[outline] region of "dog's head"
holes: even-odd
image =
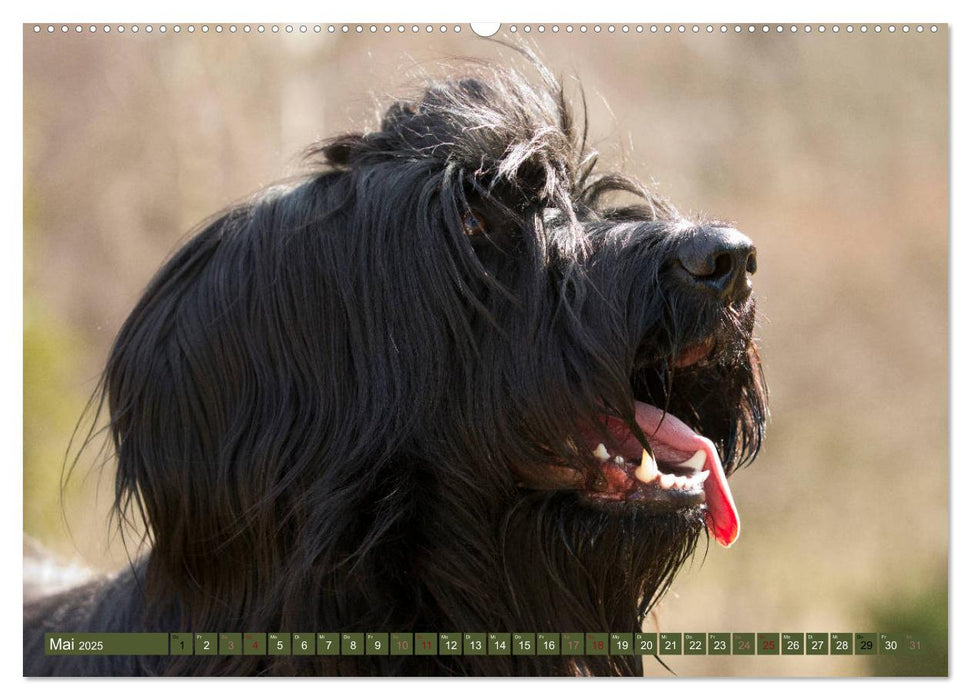
[[[643,614],[691,549],[705,524],[719,543],[732,544],[740,524],[725,477],[758,451],[766,416],[765,395],[753,332],[755,309],[750,287],[757,260],[753,243],[725,222],[688,220],[627,176],[601,173],[554,80],[544,72],[538,88],[511,72],[482,68],[478,77],[432,84],[419,99],[393,104],[375,131],[338,136],[313,148],[316,173],[297,187],[273,191],[216,219],[180,251],[157,276],[118,336],[105,381],[119,461],[118,501],[140,506],[155,540],[154,566],[184,587],[234,587],[217,569],[246,564],[245,588],[256,596],[276,595],[281,610],[295,610],[294,595],[314,585],[329,595],[306,605],[313,620],[338,622],[367,603],[377,622],[397,619],[381,602],[415,619],[488,624],[629,624],[626,609]]]
[[[628,177],[595,172],[596,154],[586,149],[561,92],[550,78],[539,91],[508,73],[433,85],[419,101],[397,103],[386,113],[379,131],[340,137],[318,151],[364,195],[352,220],[372,227],[361,234],[394,249],[383,256],[402,282],[424,299],[409,328],[434,327],[435,346],[416,360],[424,367],[431,356],[448,367],[422,393],[440,396],[428,430],[459,435],[460,461],[492,462],[526,488],[574,490],[585,504],[602,507],[627,506],[663,513],[705,503],[710,531],[725,546],[734,541],[740,526],[725,476],[758,451],[765,419],[765,396],[752,332],[755,312],[750,276],[756,271],[756,250],[749,239],[724,222],[688,220]],[[394,280],[385,283],[404,304],[406,299]],[[636,201],[623,206],[614,201],[618,193]],[[400,245],[413,247],[406,259],[398,256]],[[401,343],[414,342],[406,330]]]

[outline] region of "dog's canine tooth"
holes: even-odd
[[[593,452],[593,456],[603,461],[610,459],[610,455],[603,443],[599,443]]]
[[[692,483],[695,485],[701,485],[707,480],[710,475],[710,471],[706,470],[699,473],[692,477]]]
[[[640,481],[646,484],[652,483],[658,476],[657,466],[653,458],[648,451],[644,448],[642,455],[641,463],[635,472],[635,477]]]
[[[704,450],[698,450],[688,459],[675,466],[689,468],[697,470],[704,466],[706,459],[706,455]]]

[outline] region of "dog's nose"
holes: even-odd
[[[742,301],[751,293],[751,281],[748,276],[757,271],[756,248],[750,239],[735,229],[724,227],[701,227],[683,240],[679,245],[676,252],[678,262],[687,273],[686,277],[693,286],[705,288],[727,301]]]

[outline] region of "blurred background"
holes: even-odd
[[[926,652],[915,657],[819,656],[665,657],[679,676],[939,675],[947,672],[948,478],[947,428],[948,80],[946,27],[932,33],[759,33],[621,33],[530,33],[529,42],[576,95],[578,80],[587,95],[592,140],[609,164],[633,172],[673,200],[683,212],[702,212],[733,221],[758,245],[762,351],[773,415],[761,457],[732,481],[743,524],[740,540],[730,549],[699,550],[650,621],[651,629],[684,632],[910,632],[923,640]],[[463,31],[385,35],[381,24],[375,33],[321,34],[166,33],[24,34],[24,526],[31,548],[37,543],[78,566],[107,571],[126,564],[125,548],[107,524],[113,475],[93,458],[81,462],[60,499],[62,470],[71,435],[94,388],[110,343],[150,276],[202,219],[264,186],[302,171],[299,154],[314,139],[376,123],[379,105],[411,91],[426,76],[447,73],[441,61],[468,55],[521,64],[515,53]],[[658,663],[647,660],[647,675],[668,675]],[[498,38],[524,39],[504,26]]]

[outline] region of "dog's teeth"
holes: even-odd
[[[635,472],[635,477],[643,483],[648,484],[653,482],[658,476],[657,466],[653,458],[645,448],[642,454],[642,459],[640,464]]]
[[[610,459],[610,455],[605,447],[603,443],[599,443],[593,452],[593,456],[594,456],[602,461],[606,461]]]
[[[689,468],[697,470],[704,466],[706,459],[706,455],[704,450],[698,450],[687,460],[675,466]]]
[[[623,456],[619,455],[618,455],[613,458],[613,461],[617,464],[621,465],[625,463],[625,460]]]
[[[707,480],[710,475],[710,471],[706,470],[698,473],[692,479],[692,483],[695,485],[701,485]]]
[[[672,474],[662,473],[660,476],[660,486],[665,489],[669,489],[673,487],[676,479],[678,478]]]

